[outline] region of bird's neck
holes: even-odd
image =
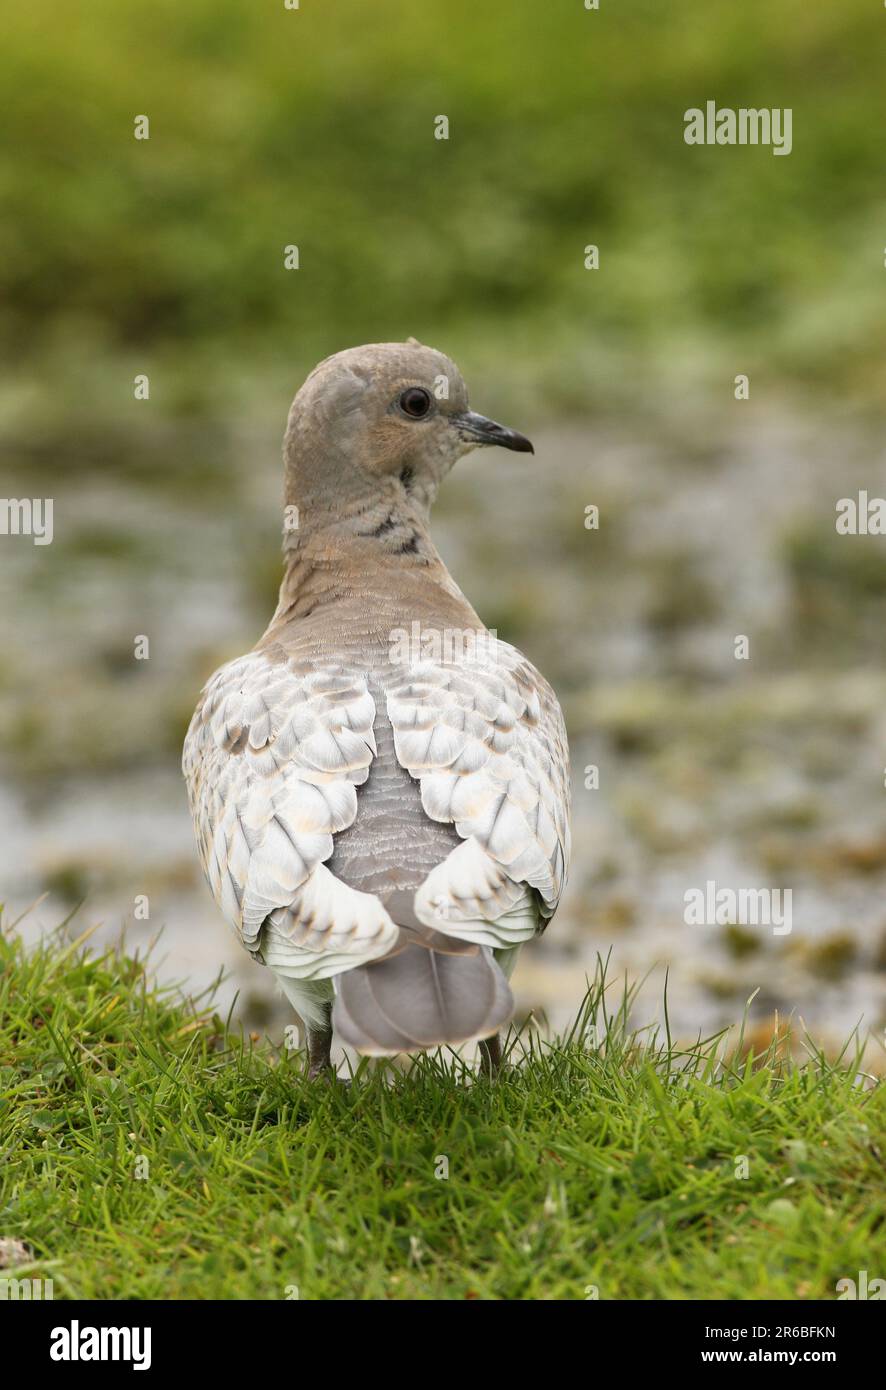
[[[284,574],[272,627],[313,615],[330,605],[359,600],[361,606],[374,605],[380,619],[395,618],[412,603],[411,594],[436,590],[446,595],[461,597],[429,534],[427,506],[398,490],[366,502],[343,503],[335,513],[314,507],[288,511],[284,529]]]

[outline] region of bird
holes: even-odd
[[[453,578],[430,537],[430,511],[441,483],[456,462],[472,449],[494,447],[534,454],[529,438],[470,409],[464,378],[449,356],[411,339],[337,351],[312,370],[293,399],[284,436],[283,575],[276,612],[251,652],[222,666],[205,685],[185,738],[182,763],[199,854],[214,898],[248,954],[274,974],[305,1031],[308,1077],[334,1076],[330,1050],[334,1036],[363,1056],[383,1057],[478,1042],[482,1072],[495,1077],[503,1066],[502,1034],[515,1012],[509,980],[522,945],[544,931],[562,894],[570,857],[570,783],[567,735],[560,705],[550,685],[520,651],[487,629]]]

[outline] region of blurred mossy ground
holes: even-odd
[[[304,0],[298,11],[231,0],[160,0],[149,6],[96,0],[59,18],[50,0],[34,0],[10,19],[0,63],[6,114],[0,185],[9,212],[0,229],[0,289],[6,308],[0,346],[7,363],[0,405],[29,438],[98,434],[108,422],[131,429],[131,380],[136,371],[152,375],[152,418],[235,420],[286,394],[321,356],[350,344],[415,335],[446,348],[504,404],[519,398],[531,416],[651,405],[745,371],[759,389],[785,384],[863,401],[882,397],[886,319],[882,182],[883,16],[865,0],[815,7],[801,0],[693,0],[675,10],[649,0],[587,12],[578,0],[481,6],[462,0],[418,7],[405,0]],[[794,150],[784,158],[763,147],[688,147],[683,140],[683,112],[711,98],[721,106],[791,107]],[[600,270],[584,271],[584,246],[600,246]],[[283,247],[299,245],[301,269],[284,270]],[[134,117],[150,116],[150,141],[134,140]],[[449,117],[450,140],[434,140],[434,118]]]

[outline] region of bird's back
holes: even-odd
[[[286,496],[300,523],[284,537],[285,572],[277,612],[254,651],[216,672],[203,693],[185,743],[183,763],[200,851],[214,895],[249,951],[275,972],[301,1015],[316,1024],[329,1009],[342,1037],[363,1052],[382,1054],[491,1036],[510,1017],[513,1001],[502,969],[553,914],[563,885],[568,855],[568,760],[562,715],[550,687],[518,651],[489,634],[451,576],[431,540],[428,514],[438,487],[456,459],[478,443],[531,452],[527,438],[469,410],[465,386],[450,358],[410,341],[346,351],[313,372],[292,403],[285,442]]]
[[[337,834],[327,867],[338,878],[360,892],[377,894],[384,901],[390,893],[415,890],[461,841],[453,824],[433,820],[423,810],[419,785],[398,760],[387,704],[389,692],[403,681],[403,636],[416,647],[415,622],[423,633],[485,630],[475,612],[459,592],[432,586],[413,595],[363,592],[337,600],[332,615],[325,608],[273,622],[256,649],[282,659],[341,663],[364,676],[375,707],[373,727],[376,749],[366,780],[358,789],[355,823]]]

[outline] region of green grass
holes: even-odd
[[[363,1063],[349,1086],[305,1082],[301,1057],[235,1037],[209,1012],[149,983],[142,963],[110,954],[95,960],[57,936],[31,952],[9,931],[0,948],[0,1236],[25,1242],[34,1259],[3,1274],[52,1277],[56,1298],[285,1298],[295,1285],[302,1299],[585,1299],[594,1285],[602,1298],[834,1298],[837,1279],[883,1271],[886,1198],[876,1137],[883,1132],[883,1088],[859,1081],[857,1055],[830,1062],[814,1052],[803,1066],[781,1059],[776,1048],[754,1059],[738,1037],[713,1039],[682,1050],[656,1034],[631,1034],[627,1019],[635,994],[605,987],[601,971],[569,1036],[549,1046],[528,1032],[512,1049],[513,1070],[497,1084],[482,1082],[454,1055],[423,1057],[404,1070]],[[441,1155],[448,1159],[449,1179],[437,1178]],[[138,1159],[148,1159],[149,1175],[136,1178]],[[744,1154],[749,1176],[735,1177]]]

